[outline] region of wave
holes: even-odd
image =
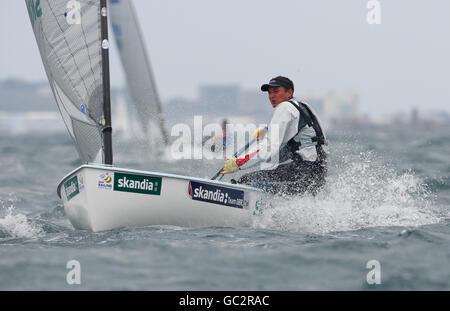
[[[0,218],[0,240],[8,240],[12,238],[37,239],[42,236],[44,233],[41,227],[31,222],[26,215],[16,212],[14,206],[10,206],[6,208],[2,207],[2,212]]]
[[[450,190],[450,176],[447,176],[445,177],[427,178],[426,180],[426,184],[429,186],[432,191],[439,191]]]
[[[300,196],[293,198],[279,197],[268,201],[260,214],[254,217],[252,225],[256,228],[263,228],[320,234],[335,231],[341,231],[356,230],[369,227],[386,226],[417,226],[442,222],[447,217],[445,212],[434,203],[435,197],[429,187],[424,180],[411,171],[401,173],[372,151],[354,152],[354,145],[341,145],[334,157],[330,159],[329,172],[325,188],[315,197],[308,195]],[[353,152],[348,152],[350,147]]]

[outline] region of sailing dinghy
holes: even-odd
[[[255,188],[199,178],[144,171],[115,167],[113,161],[109,69],[108,13],[106,0],[73,0],[69,1],[57,0],[25,0],[45,70],[57,104],[68,131],[73,140],[83,165],[66,175],[58,185],[57,192],[63,203],[66,214],[75,228],[99,231],[128,226],[170,225],[185,226],[244,226],[250,224],[251,216],[262,195],[261,191]]]

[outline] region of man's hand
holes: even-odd
[[[226,160],[223,170],[219,173],[222,174],[229,174],[237,172],[240,169],[238,163],[237,165],[236,157],[228,158],[230,157],[226,157],[225,156]]]

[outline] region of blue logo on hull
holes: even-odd
[[[243,209],[248,208],[249,202],[246,195],[244,191],[208,184],[190,181],[188,191],[190,197],[194,200],[202,201],[217,204]]]

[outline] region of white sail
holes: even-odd
[[[40,0],[25,0],[33,29],[48,79],[61,114],[71,136],[74,140],[82,162],[92,162],[101,159],[102,142],[103,114],[103,99],[101,29],[101,18],[100,1],[80,0],[76,1]]]
[[[125,74],[129,91],[137,111],[145,134],[155,137],[161,137],[166,145],[168,142],[168,136],[165,128],[161,105],[147,52],[143,41],[134,8],[131,0],[109,0],[110,4],[109,9],[112,28]],[[159,132],[156,136],[155,130]]]

